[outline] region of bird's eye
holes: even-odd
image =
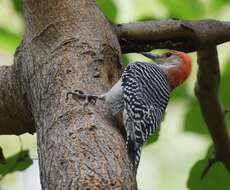
[[[167,52],[165,55],[167,57],[169,57],[173,54],[171,52]]]

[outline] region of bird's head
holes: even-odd
[[[192,66],[192,61],[191,59],[186,53],[178,51],[170,51],[160,55],[156,55],[152,54],[146,55],[149,53],[145,54],[142,54],[150,58],[155,61],[158,66],[164,71],[170,83],[171,89],[173,89],[178,86],[182,84],[189,76],[191,74]]]

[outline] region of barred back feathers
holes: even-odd
[[[162,121],[165,110],[168,103],[170,91],[169,83],[165,74],[156,64],[151,64],[143,62],[134,62],[127,67],[122,76],[122,85],[123,91],[124,105],[123,118],[126,129],[127,135],[127,140],[128,150],[135,169],[136,171],[139,164],[141,151],[141,148],[146,140],[153,134],[156,128],[160,126],[160,122]]]

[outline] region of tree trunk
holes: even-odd
[[[24,38],[15,56],[15,72],[20,85],[20,92],[26,103],[25,110],[32,114],[37,134],[40,171],[42,188],[51,190],[78,189],[136,189],[136,183],[131,164],[128,158],[124,140],[118,129],[118,123],[111,115],[103,102],[98,102],[94,105],[82,106],[82,100],[75,101],[71,97],[66,101],[66,93],[72,90],[79,89],[89,93],[98,94],[105,92],[119,79],[120,69],[120,47],[117,38],[108,22],[97,7],[94,0],[24,0],[25,23],[26,27]]]

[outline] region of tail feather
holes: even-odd
[[[141,153],[141,149],[139,149],[141,148],[137,149],[135,153],[134,164],[135,171],[137,171],[137,169],[139,165]]]
[[[134,151],[133,147],[128,146],[128,150],[129,156],[132,162],[135,173],[136,174],[138,166],[139,166],[140,159],[141,153],[141,148],[139,148],[135,150]]]

